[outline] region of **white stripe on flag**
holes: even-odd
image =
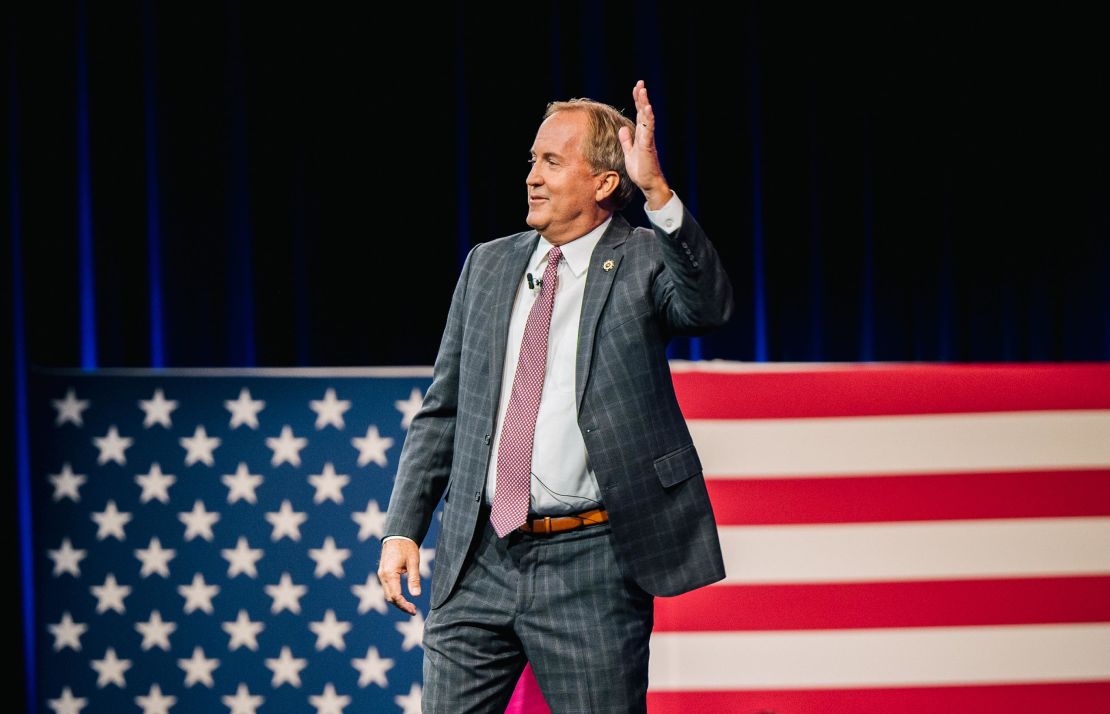
[[[1110,680],[1110,624],[1046,625],[758,632],[657,633],[652,636],[649,679],[651,690],[721,690],[910,685]]]
[[[715,477],[827,476],[1110,466],[1110,410],[1066,410],[1002,413],[905,415],[735,420],[693,420],[687,421],[706,473]]]
[[[1069,575],[1110,573],[1110,518],[1102,517],[1051,518],[756,526],[719,526],[727,576],[723,583],[787,583]]]

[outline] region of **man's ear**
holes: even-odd
[[[595,194],[596,200],[599,204],[603,202],[615,193],[620,181],[620,176],[618,172],[609,170],[598,174]]]

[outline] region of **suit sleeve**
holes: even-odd
[[[467,286],[476,246],[468,254],[454,291],[446,324],[433,370],[433,380],[425,395],[420,409],[411,421],[399,461],[397,474],[387,511],[385,535],[402,535],[420,544],[426,535],[432,516],[447,484],[452,465],[458,396],[460,360],[465,324],[465,303]]]
[[[674,234],[669,234],[657,225],[652,225],[662,252],[663,268],[656,276],[653,286],[653,298],[657,316],[666,327],[670,335],[701,335],[723,325],[731,318],[734,307],[733,289],[715,248],[687,208],[683,207],[681,227]]]

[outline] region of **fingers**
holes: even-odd
[[[403,610],[407,611],[406,602],[401,595],[400,577],[398,573],[390,573],[379,570],[378,576],[383,590],[383,594],[386,601]]]
[[[638,112],[642,109],[643,104],[647,102],[646,87],[643,80],[638,80],[633,89],[633,99]]]
[[[401,593],[401,581],[399,572],[385,572],[379,568],[378,577],[383,589],[383,593],[386,601],[411,615],[415,615],[415,606],[404,598]]]
[[[638,80],[633,89],[633,97],[637,111],[636,124],[637,136],[649,141],[654,130],[654,115],[650,103],[647,90],[643,80]]]
[[[633,90],[633,97],[638,116],[642,113],[645,108],[649,106],[649,102],[647,90],[643,80],[639,80]]]
[[[632,132],[626,127],[623,126],[618,129],[618,138],[626,155],[632,152],[634,144],[633,143]]]
[[[408,555],[406,562],[406,567],[409,573],[408,580],[408,588],[411,595],[415,597],[421,594],[419,563],[419,551],[414,551]]]

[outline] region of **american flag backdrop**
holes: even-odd
[[[384,517],[406,428],[430,380],[430,369],[369,370],[109,371],[36,374],[31,386],[33,537],[39,711],[73,714],[139,712],[143,714],[419,712],[423,650],[420,645],[428,595],[413,599],[420,611],[414,618],[385,603],[376,575]],[[423,576],[431,575],[438,522],[436,518],[422,552]]]

